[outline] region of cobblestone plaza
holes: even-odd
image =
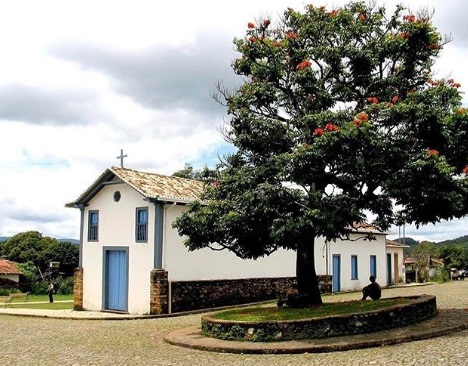
[[[152,319],[105,320],[73,319],[61,319],[4,315],[0,313],[1,334],[0,347],[0,365],[23,365],[32,363],[44,365],[174,365],[206,366],[217,365],[253,365],[257,366],[318,365],[468,365],[468,330],[457,332],[444,336],[396,345],[330,353],[278,355],[250,355],[218,353],[194,350],[170,345],[164,342],[163,336],[168,333],[177,329],[200,324],[200,314]],[[449,283],[387,289],[383,289],[383,297],[429,294],[437,296],[438,309],[463,309],[468,312],[468,281],[454,281]],[[346,293],[327,296],[324,301],[358,300],[361,293]]]

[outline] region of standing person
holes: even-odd
[[[376,300],[380,299],[381,295],[381,289],[380,285],[376,282],[376,280],[374,276],[370,276],[370,278],[369,279],[371,283],[363,288],[362,292],[363,296],[361,300],[366,300],[369,296],[372,300]]]
[[[49,298],[49,303],[53,303],[53,298],[54,286],[52,282],[50,282],[48,286],[47,291]]]

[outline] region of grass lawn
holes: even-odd
[[[12,305],[13,308],[37,309],[59,310],[69,310],[73,309],[73,302],[69,302],[57,303],[58,302],[50,303],[35,303],[37,304],[31,303],[17,303],[13,302]]]
[[[38,301],[48,302],[49,300],[48,295],[30,295],[29,298],[29,302],[40,302]],[[72,301],[73,299],[73,295],[63,295],[55,294],[57,295],[53,295],[54,302],[55,301],[62,301],[67,300]]]
[[[343,315],[362,312],[379,310],[394,305],[407,303],[411,300],[405,299],[383,299],[375,301],[353,301],[330,303],[325,303],[321,306],[315,308],[297,309],[291,308],[265,307],[259,306],[233,309],[220,312],[213,315],[214,318],[222,320],[243,321],[250,321],[254,322],[267,321],[295,320],[336,315]]]
[[[53,295],[54,303],[49,303],[48,295],[29,295],[29,302],[17,301],[12,301],[12,307],[15,308],[42,309],[57,310],[62,310],[73,309],[73,295]],[[56,302],[58,301],[68,301],[66,302]],[[43,302],[41,303],[34,303],[36,302]]]

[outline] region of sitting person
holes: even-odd
[[[380,285],[376,282],[375,283],[376,280],[374,276],[370,276],[370,278],[369,279],[371,283],[363,288],[362,292],[363,296],[361,300],[366,300],[369,296],[372,300],[376,300],[380,299],[381,295],[381,289]]]
[[[297,307],[298,305],[298,289],[296,284],[293,284],[287,291],[285,299],[281,299],[277,302],[278,307]]]

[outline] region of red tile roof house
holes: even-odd
[[[279,250],[266,257],[255,260],[242,260],[227,250],[219,251],[205,249],[189,252],[171,223],[187,209],[186,205],[200,197],[204,187],[203,182],[123,168],[113,167],[107,169],[75,201],[65,204],[69,208],[79,208],[81,215],[79,267],[75,270],[74,306],[75,310],[114,311],[135,314],[161,314],[251,302],[276,298],[292,284],[295,278],[296,252]],[[376,240],[371,242],[360,239],[327,243],[321,238],[316,238],[316,268],[323,292],[360,289],[368,283],[369,275],[374,274],[381,285],[393,283],[400,278],[400,263],[394,264],[393,260],[402,261],[402,256],[387,255],[384,233],[375,232]],[[360,233],[369,231],[369,227],[358,228],[356,236],[361,237]]]
[[[17,263],[4,259],[0,259],[0,278],[3,278],[11,280],[18,283],[20,279],[20,277],[23,273],[17,268]]]

